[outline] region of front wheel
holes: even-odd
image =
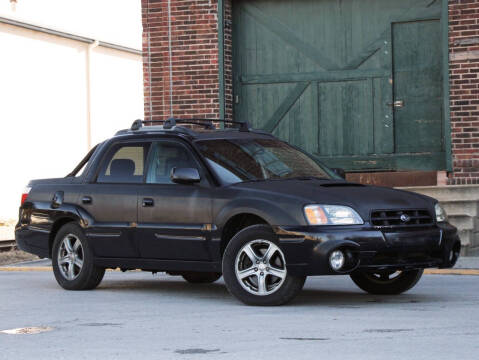
[[[363,290],[369,293],[379,295],[394,295],[402,293],[414,287],[420,279],[423,273],[423,269],[418,270],[398,271],[380,271],[374,272],[358,271],[351,274],[351,278],[356,285]]]
[[[68,223],[59,230],[54,241],[52,253],[52,264],[55,277],[59,285],[65,289],[70,290],[88,290],[97,287],[103,278],[106,269],[98,267],[94,263],[93,253],[80,226],[74,223]]]
[[[303,287],[306,276],[296,277],[288,274],[284,254],[278,246],[276,237],[269,226],[263,225],[254,225],[244,229],[234,236],[226,247],[222,263],[224,279],[229,292],[245,304],[252,305],[281,305],[293,299]]]

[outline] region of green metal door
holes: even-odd
[[[442,85],[441,0],[235,0],[234,4],[233,43],[235,118],[240,121],[246,119],[255,127],[264,129],[318,156],[331,166],[354,170],[444,169],[446,165],[443,128],[444,119]]]

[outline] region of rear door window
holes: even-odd
[[[148,143],[125,143],[114,146],[109,152],[102,164],[100,172],[97,179],[97,183],[141,183],[143,182],[146,159],[150,144]]]

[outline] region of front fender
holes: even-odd
[[[218,230],[222,230],[227,221],[233,217],[240,214],[251,214],[260,217],[272,226],[279,225],[298,225],[298,218],[291,213],[284,210],[276,203],[272,201],[263,199],[259,199],[251,197],[242,197],[244,198],[237,199],[230,202],[221,209],[217,214],[213,222],[218,226]]]
[[[250,214],[261,218],[267,223],[272,226],[279,224],[298,224],[298,219],[290,213],[285,211],[275,202],[268,200],[250,197],[243,197],[232,200],[218,210],[213,218],[214,230],[212,234],[210,249],[211,256],[215,261],[221,259],[221,245],[223,230],[228,221],[237,215],[244,214]]]

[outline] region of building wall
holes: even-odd
[[[225,39],[224,42],[224,66],[225,88],[225,118],[229,120],[233,120],[233,49],[232,44],[233,46],[232,31],[233,27],[232,20],[232,0],[224,0],[224,35]]]
[[[87,111],[87,52],[88,44],[0,23],[1,64],[0,69],[0,117],[2,127],[0,133],[0,160],[2,177],[0,191],[0,222],[17,218],[21,192],[30,179],[66,176],[88,152]],[[140,4],[133,1],[116,5],[118,18],[109,21],[106,16],[111,13],[112,0],[106,0],[99,5],[96,0],[87,0],[68,5],[63,0],[45,0],[40,3],[35,0],[18,0],[16,10],[12,10],[8,1],[0,1],[0,16],[11,19],[90,37],[103,41],[116,42],[124,46],[140,48],[141,42]],[[142,61],[141,55],[100,47],[91,50],[90,64],[91,114],[91,145],[95,144],[114,134],[118,129],[129,127],[134,119],[143,117],[143,98]],[[135,24],[138,38],[135,46]],[[122,37],[123,31],[129,34]]]
[[[72,170],[88,151],[86,69],[88,44],[39,33],[0,23],[0,42],[2,46],[2,57],[0,94],[2,127],[0,134],[0,154],[2,173],[2,186],[0,190],[0,219],[11,219],[17,216],[21,192],[30,179],[64,176]],[[143,107],[142,90],[141,55],[127,54],[116,50],[97,47],[91,51],[91,145],[95,144],[113,135],[116,130],[130,126],[133,120],[142,116]]]
[[[0,16],[3,17],[75,34],[138,49],[141,44],[141,18],[140,13],[141,5],[139,0],[128,0],[124,1],[112,0],[66,0],[16,0],[16,6],[8,0],[0,0]]]
[[[449,174],[449,184],[479,184],[479,50],[479,0],[449,0],[449,38],[450,60],[450,86],[451,133],[453,165],[453,173]]]
[[[453,172],[448,175],[448,184],[479,184],[479,72],[479,0],[449,0],[450,95],[452,158]],[[217,27],[217,0],[171,0],[172,16],[173,116],[201,116],[218,118],[219,114],[218,68]],[[142,0],[144,36],[143,34],[145,98],[145,118],[163,119],[171,115],[169,100],[170,93],[168,69],[169,62],[168,49],[168,26],[167,1],[153,0]],[[233,0],[224,0],[224,17],[225,103],[225,117],[233,118],[232,27],[231,9]]]
[[[168,11],[168,1],[162,0],[142,0],[143,43],[144,63],[143,71],[144,81],[145,119],[164,119],[171,116],[219,118],[218,39],[217,0],[171,0],[170,13]],[[171,40],[171,57],[168,49]],[[169,19],[170,23],[171,34],[169,30]],[[170,61],[172,66],[170,75]]]

